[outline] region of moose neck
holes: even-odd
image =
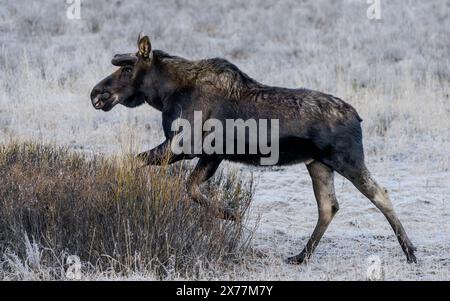
[[[171,56],[161,51],[155,50],[153,52],[153,60],[150,69],[144,74],[144,86],[143,91],[147,103],[158,110],[162,111],[164,107],[164,102],[177,91],[181,90],[185,87],[189,86],[192,81],[189,77],[191,73],[187,72],[188,69],[191,62],[181,58]]]

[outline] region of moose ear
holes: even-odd
[[[142,38],[140,34],[138,42],[138,55],[145,59],[149,59],[151,56],[151,45],[150,40],[148,36],[143,36]]]

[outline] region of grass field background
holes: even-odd
[[[381,20],[368,20],[366,1],[352,0],[330,2],[325,0],[249,1],[85,1],[81,0],[81,20],[67,19],[67,4],[63,1],[5,1],[0,5],[0,142],[5,143],[21,140],[65,146],[73,151],[107,156],[138,152],[149,149],[162,141],[161,116],[146,105],[132,110],[119,106],[109,113],[94,111],[89,99],[90,90],[101,79],[115,69],[109,62],[115,53],[135,51],[137,36],[141,30],[150,36],[154,48],[191,59],[222,57],[230,60],[252,77],[266,84],[295,88],[304,87],[333,94],[351,103],[361,114],[367,162],[378,181],[388,189],[398,214],[418,251],[419,265],[408,265],[385,218],[343,178],[336,177],[336,191],[342,208],[325,235],[312,261],[308,266],[294,267],[281,263],[284,257],[300,251],[313,229],[316,218],[316,207],[309,178],[303,166],[262,169],[251,169],[240,165],[224,164],[225,171],[238,168],[246,175],[255,177],[256,193],[249,217],[260,222],[252,244],[257,254],[219,276],[213,276],[205,272],[204,278],[237,279],[365,279],[368,257],[375,254],[381,258],[385,279],[414,279],[449,280],[450,218],[449,198],[450,192],[450,1],[381,1]],[[143,273],[134,278],[154,277]]]

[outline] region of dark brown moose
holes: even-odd
[[[339,208],[334,186],[334,171],[347,179],[382,212],[390,224],[409,262],[416,262],[414,248],[394,210],[386,189],[376,183],[365,164],[362,140],[361,120],[354,108],[340,99],[320,92],[304,89],[289,89],[264,85],[252,79],[227,60],[218,58],[192,61],[152,49],[149,37],[139,35],[137,53],[115,55],[111,63],[120,68],[96,85],[91,92],[92,105],[98,110],[109,111],[118,103],[131,108],[146,103],[162,112],[162,124],[166,140],[153,149],[137,155],[149,165],[171,164],[180,160],[198,158],[198,163],[190,176],[186,188],[193,200],[208,207],[209,202],[200,189],[200,185],[214,174],[222,160],[226,160],[257,165],[263,153],[225,154],[218,153],[208,154],[203,152],[199,154],[178,153],[172,152],[171,145],[177,132],[172,130],[172,123],[179,118],[193,121],[195,111],[201,111],[203,120],[214,118],[224,123],[227,119],[279,120],[279,158],[277,165],[305,163],[312,180],[313,188],[318,207],[318,222],[302,253],[288,258],[287,263],[300,264],[310,257]],[[229,208],[220,208],[216,212],[220,217],[232,220],[236,218],[234,211]]]

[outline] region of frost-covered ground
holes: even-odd
[[[384,217],[344,179],[336,177],[336,189],[341,209],[323,238],[312,261],[306,266],[287,266],[281,262],[284,257],[302,249],[316,222],[316,207],[305,166],[268,169],[251,169],[237,165],[249,174],[252,170],[258,183],[251,219],[261,218],[253,244],[259,255],[222,277],[237,279],[365,279],[368,257],[375,254],[381,258],[385,279],[450,279],[450,207],[450,164],[450,1],[381,1],[381,20],[369,20],[366,15],[368,4],[363,0],[331,1],[322,0],[288,1],[174,1],[81,1],[81,20],[71,20],[66,17],[67,4],[63,1],[51,0],[41,1],[3,0],[0,4],[0,142],[15,139],[51,142],[90,152],[114,153],[128,150],[132,141],[134,151],[147,149],[158,144],[162,136],[159,113],[147,106],[131,110],[117,107],[110,113],[97,112],[90,106],[89,93],[94,84],[114,69],[109,62],[114,53],[134,51],[138,33],[142,30],[151,36],[154,48],[192,59],[221,56],[229,59],[254,78],[267,84],[289,87],[306,87],[334,94],[353,104],[364,119],[363,126],[368,165],[380,183],[388,188],[398,214],[418,251],[419,265],[408,265]]]

